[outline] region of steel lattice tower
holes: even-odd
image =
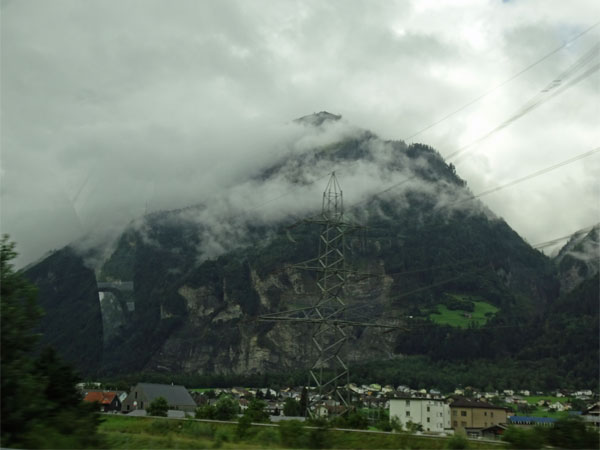
[[[334,172],[323,194],[321,218],[315,222],[321,224],[322,228],[319,239],[319,255],[316,260],[317,286],[321,295],[314,304],[312,314],[316,320],[311,340],[317,352],[317,358],[310,370],[311,383],[315,382],[320,398],[332,397],[338,399],[343,406],[348,407],[347,397],[341,393],[338,387],[349,384],[349,368],[343,357],[342,350],[348,339],[343,324],[337,321],[344,320],[346,305],[342,297],[346,281],[345,238],[349,228],[343,221],[343,194]],[[325,378],[324,372],[327,368],[332,374]]]
[[[293,266],[293,267],[317,272],[317,286],[320,294],[310,307],[263,315],[259,319],[265,321],[282,321],[312,323],[313,327],[311,338],[312,345],[317,354],[309,370],[309,384],[316,387],[320,399],[332,398],[338,400],[344,409],[348,409],[348,399],[341,389],[349,383],[349,369],[342,350],[349,338],[344,328],[351,325],[368,325],[345,320],[346,305],[343,299],[344,288],[349,271],[346,266],[345,251],[345,235],[359,227],[343,221],[343,194],[334,172],[331,176],[323,194],[321,214],[319,218],[305,221],[321,225],[319,240],[319,253],[317,258]]]

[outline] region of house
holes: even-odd
[[[585,421],[593,424],[598,427],[600,427],[600,402],[597,402],[582,413],[582,417],[583,417]]]
[[[396,419],[404,426],[409,422],[421,425],[424,431],[431,431],[442,432],[446,429],[450,429],[450,410],[448,404],[441,398],[403,397],[405,398],[390,399],[389,404],[389,414],[390,420]]]
[[[450,403],[451,419],[451,427],[456,430],[459,429],[478,429],[487,428],[494,425],[505,424],[507,420],[507,409],[482,401],[471,400],[466,398],[459,398]]]
[[[140,409],[147,409],[152,401],[158,397],[162,397],[166,399],[170,410],[181,410],[187,412],[194,412],[196,409],[196,404],[185,387],[178,385],[170,385],[147,383],[139,383],[133,387],[122,405],[122,411],[126,413]]]
[[[501,424],[496,424],[498,425],[493,425],[489,427],[481,429],[480,432],[481,437],[485,439],[500,439],[506,430],[508,426]]]
[[[121,411],[121,401],[117,392],[113,391],[89,391],[85,393],[83,401],[93,403],[95,402],[98,403],[100,411],[104,412]]]

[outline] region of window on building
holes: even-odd
[[[142,401],[140,406],[142,410],[144,407],[144,402]]]
[[[484,411],[484,416],[487,416],[487,411]]]
[[[456,427],[457,427],[457,421],[453,421],[453,426]]]
[[[491,417],[494,417],[494,413],[492,412],[490,413]]]
[[[466,415],[467,417],[467,412],[465,411],[461,411],[461,416],[465,417]]]
[[[137,399],[138,398],[138,394],[136,390],[135,395],[135,399]]]
[[[410,400],[406,400],[405,403],[406,406],[410,406]]]
[[[427,412],[430,412],[430,408],[431,407],[427,406]]]
[[[461,421],[461,425],[462,427],[466,427],[467,423],[465,421]]]
[[[426,420],[429,424],[430,421],[430,419],[428,416]]]
[[[410,417],[410,411],[406,411],[406,416],[409,417]]]
[[[130,405],[128,404],[126,409],[127,409],[128,412],[130,409]]]

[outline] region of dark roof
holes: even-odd
[[[170,406],[196,406],[195,402],[185,387],[180,385],[171,385],[147,383],[138,383],[137,387],[144,392],[149,402],[151,402],[156,398],[161,397],[165,398]]]
[[[399,394],[391,398],[388,399],[391,400],[405,400],[426,401],[444,401],[448,400],[444,397],[439,396],[433,397],[413,396],[406,394]]]
[[[464,398],[459,398],[450,403],[450,407],[474,408],[491,409],[505,410],[504,407],[497,406],[487,402],[475,400]]]

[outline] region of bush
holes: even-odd
[[[546,435],[546,443],[552,446],[563,448],[577,448],[588,449],[599,448],[599,436],[598,432],[587,428],[585,423],[579,416],[569,416],[556,421],[554,426],[544,431]]]
[[[256,434],[253,439],[254,442],[261,444],[268,444],[275,445],[280,443],[280,438],[278,433],[276,429],[271,427],[261,428]]]
[[[300,403],[296,400],[292,398],[287,398],[285,401],[284,405],[283,412],[285,416],[300,416],[301,414],[301,410]]]
[[[238,406],[234,400],[228,397],[221,397],[217,402],[215,406],[215,414],[214,419],[219,420],[228,421],[233,419],[237,415],[238,411]]]
[[[280,422],[279,428],[280,440],[282,445],[288,447],[294,448],[298,448],[305,447],[306,441],[306,433],[302,423],[296,420],[292,420],[288,421],[284,421]]]
[[[505,432],[502,437],[502,440],[510,444],[510,448],[521,449],[538,449],[542,448],[544,440],[540,430],[534,428],[530,429],[519,429],[511,425]]]
[[[319,427],[310,430],[308,437],[308,447],[312,449],[322,449],[331,447],[331,435],[330,435],[327,427]]]
[[[250,415],[244,415],[239,418],[237,427],[236,428],[236,438],[239,440],[246,438],[250,429],[251,429],[251,425],[252,421]]]
[[[210,405],[207,404],[196,409],[195,418],[197,419],[201,419],[214,420],[216,415],[216,409],[214,406]]]
[[[457,433],[459,434],[454,434],[447,442],[446,448],[451,449],[467,449],[469,448],[469,444],[468,440],[464,434]]]
[[[146,410],[148,415],[152,416],[167,417],[168,413],[168,405],[167,400],[163,397],[158,397],[152,401]]]

